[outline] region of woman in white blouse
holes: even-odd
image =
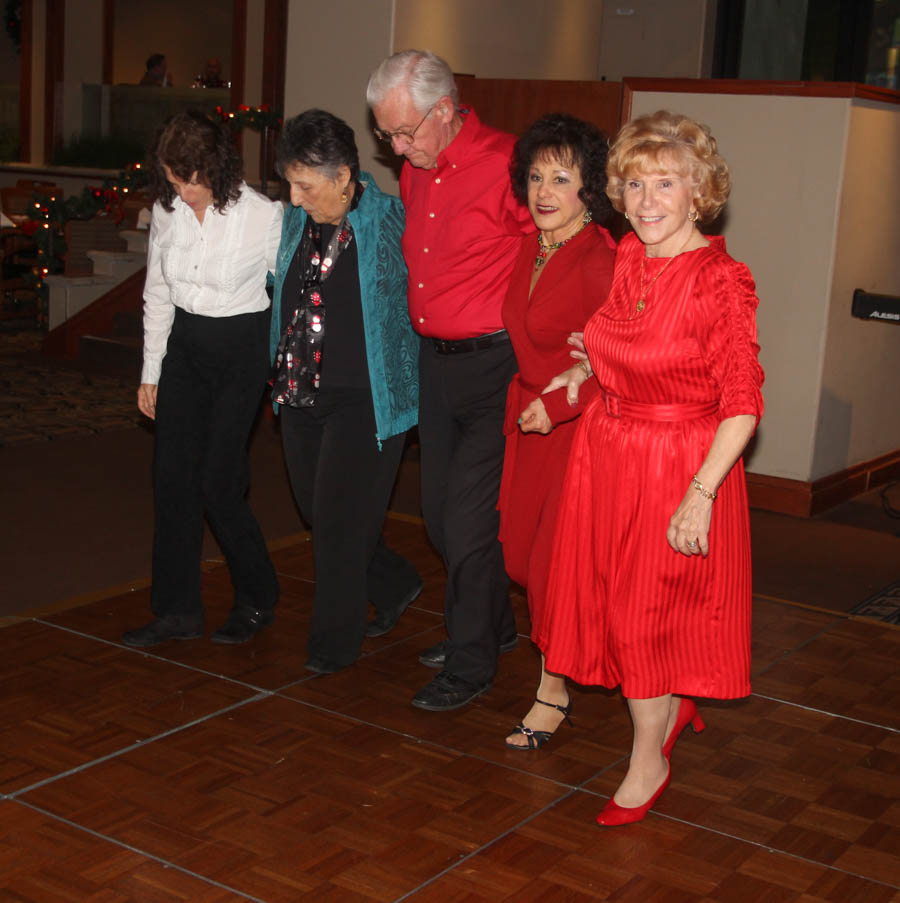
[[[192,639],[204,632],[200,566],[204,515],[209,522],[226,557],[234,590],[234,605],[227,622],[211,636],[215,643],[241,643],[272,621],[279,585],[260,528],[245,499],[248,486],[247,442],[268,375],[269,298],[265,290],[267,273],[274,270],[284,208],[249,188],[242,180],[242,165],[228,130],[202,113],[186,112],[170,116],[157,135],[151,151],[151,188],[155,194],[144,296],[144,359],[137,406],[155,422],[153,582],[151,592],[152,622],[122,635],[124,644],[145,648],[172,639]]]

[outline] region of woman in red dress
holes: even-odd
[[[727,255],[722,238],[704,238],[695,223],[716,217],[730,192],[728,170],[708,129],[685,117],[661,111],[623,126],[609,153],[607,194],[635,229],[619,245],[610,297],[585,328],[584,343],[600,393],[581,418],[572,448],[558,520],[547,608],[538,640],[549,668],[581,683],[623,688],[635,728],[628,773],[597,820],[605,826],[640,821],[669,784],[671,747],[687,723],[703,728],[692,697],[735,698],[749,694],[751,586],[748,506],[741,455],[762,414],[762,371],[757,360],[755,287],[748,268]],[[571,372],[550,383],[574,387]]]
[[[527,589],[533,636],[538,631],[544,607],[557,510],[568,456],[578,417],[599,386],[585,387],[580,400],[570,406],[564,388],[542,395],[541,390],[555,374],[572,363],[566,341],[570,332],[581,329],[607,296],[614,272],[615,244],[606,230],[590,221],[604,218],[611,212],[605,195],[607,143],[604,135],[591,125],[567,115],[553,113],[535,122],[519,140],[513,154],[512,177],[514,193],[528,207],[539,232],[524,237],[503,307],[503,318],[514,348],[519,369],[509,388],[505,430],[507,439],[499,506],[501,518],[500,534],[506,568],[511,578]],[[535,705],[507,738],[507,745],[516,749],[536,749],[545,743],[569,712],[569,698],[564,677],[546,672],[543,666]],[[584,376],[583,364],[574,366]]]

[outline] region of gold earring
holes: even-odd
[[[688,213],[688,220],[693,223],[697,222],[699,217],[699,213],[695,210]]]
[[[348,196],[346,190],[342,191],[341,200],[342,203],[346,203],[348,199]]]
[[[629,217],[627,213],[624,213],[624,217],[626,221],[629,221]]]

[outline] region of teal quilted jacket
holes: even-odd
[[[366,187],[355,210],[349,214],[357,246],[362,307],[369,373],[374,405],[378,442],[406,431],[417,423],[418,407],[418,337],[411,327],[406,300],[407,272],[401,249],[401,237],[406,223],[400,199],[381,192],[370,174],[362,172],[359,179]],[[282,290],[286,274],[305,227],[307,213],[289,205],[285,213],[276,266],[270,336],[270,357],[273,362],[280,337]]]

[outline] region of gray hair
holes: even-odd
[[[434,106],[441,97],[449,96],[458,107],[458,91],[452,71],[446,61],[430,51],[408,50],[396,53],[382,62],[370,76],[366,92],[367,102],[370,107],[383,102],[389,93],[400,87],[406,88],[417,111],[423,112]]]

